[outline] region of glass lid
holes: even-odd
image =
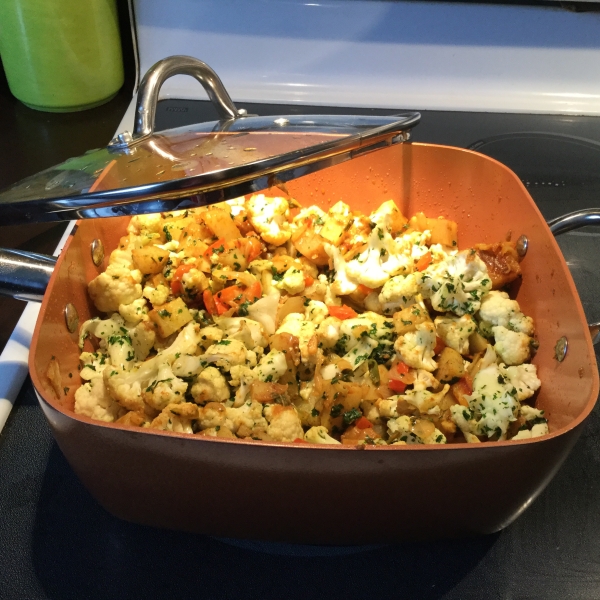
[[[364,152],[407,140],[411,128],[420,121],[420,113],[407,113],[391,117],[323,115],[268,117],[250,116],[235,107],[217,75],[205,63],[190,57],[173,56],[159,62],[150,69],[140,84],[137,100],[134,132],[119,134],[106,148],[92,151],[28,178],[0,192],[0,207],[5,224],[128,215],[179,209],[210,204],[266,189],[275,183],[282,183],[352,158]],[[164,81],[175,74],[189,74],[201,82],[219,114],[221,120],[154,133],[153,124],[159,89]]]

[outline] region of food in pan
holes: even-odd
[[[355,212],[342,201],[325,212],[317,206],[292,208],[289,199],[257,194],[215,206],[172,213],[133,217],[105,271],[89,282],[88,290],[97,309],[108,316],[84,322],[80,332],[81,354],[81,377],[85,382],[75,394],[75,412],[101,421],[221,438],[325,444],[378,445],[477,443],[538,437],[549,431],[543,412],[531,405],[540,382],[531,359],[536,347],[534,324],[503,288],[522,275],[514,243],[502,242],[459,250],[457,224],[444,218],[429,218],[421,212],[407,219],[391,200],[368,215]]]

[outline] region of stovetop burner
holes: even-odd
[[[526,114],[422,111],[422,121],[413,131],[413,141],[449,145],[472,149],[492,157],[506,165],[516,173],[527,188],[545,218],[549,219],[580,209],[600,206],[600,117]],[[600,276],[596,257],[600,255],[600,227],[588,227],[567,233],[557,239],[576,283],[589,322],[600,322],[600,304],[596,301],[600,288]],[[211,102],[198,100],[169,99],[158,102],[155,129],[160,130],[218,119]],[[250,113],[262,116],[289,114],[351,114],[390,115],[397,114],[402,109],[380,109],[246,103],[237,103]]]

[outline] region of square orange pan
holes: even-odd
[[[44,412],[63,453],[87,489],[113,515],[138,523],[221,536],[316,544],[351,544],[461,536],[498,531],[513,521],[547,485],[570,451],[598,397],[598,373],[594,351],[579,297],[561,252],[537,207],[517,176],[501,163],[478,153],[450,147],[422,144],[397,144],[288,183],[288,192],[303,205],[317,204],[326,209],[340,199],[366,213],[392,197],[407,217],[421,210],[429,216],[443,216],[459,222],[459,248],[504,240],[510,230],[513,240],[525,233],[530,245],[522,266],[524,275],[516,296],[524,313],[534,318],[540,347],[534,360],[542,385],[536,405],[549,417],[550,435],[516,442],[435,446],[346,447],[236,441],[128,428],[96,421],[73,414],[74,391],[79,384],[77,335],[67,332],[63,311],[68,301],[75,305],[81,322],[97,314],[86,292],[86,283],[106,267],[94,267],[89,246],[94,239],[102,239],[108,255],[125,231],[128,218],[81,220],[57,262],[36,326],[29,361],[31,376]],[[63,384],[70,392],[58,401],[44,373],[52,356],[59,357]],[[554,357],[554,344],[564,335],[568,340],[568,355],[560,364]],[[357,526],[367,514],[369,527]]]

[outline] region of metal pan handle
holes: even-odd
[[[188,75],[194,77],[205,89],[221,120],[237,119],[246,115],[246,111],[242,109],[238,110],[231,99],[222,82],[214,70],[202,61],[193,57],[181,55],[174,55],[159,61],[152,66],[144,76],[139,86],[136,104],[136,112],[133,133],[125,132],[118,135],[109,143],[109,147],[118,148],[127,147],[148,136],[153,134],[157,102],[160,89],[166,80],[176,75]]]
[[[595,208],[588,209],[577,211],[558,217],[547,222],[552,233],[556,236],[566,232],[580,228],[584,226],[596,225],[600,225],[600,209]],[[596,345],[600,340],[600,322],[596,322],[588,324],[593,344]]]

